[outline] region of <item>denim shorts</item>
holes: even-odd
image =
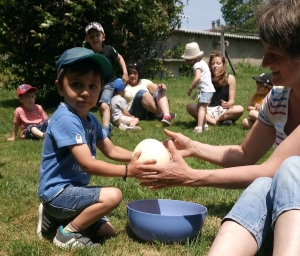
[[[111,104],[111,100],[114,95],[115,89],[113,83],[114,82],[110,82],[106,83],[101,91],[98,103],[97,105],[99,106],[102,104],[100,103],[105,103],[109,105]]]
[[[199,93],[198,103],[205,103],[209,104],[212,98],[214,93],[212,92],[203,92]]]
[[[259,248],[269,232],[271,232],[279,215],[288,210],[300,210],[300,156],[293,156],[288,158],[283,162],[274,176],[273,179],[268,177],[262,177],[255,180],[243,193],[228,215],[223,220],[223,222],[227,220],[232,220],[240,224],[251,233],[256,240]]]
[[[70,185],[65,188],[62,192],[50,201],[43,204],[44,208],[47,212],[49,214],[57,219],[62,220],[72,220],[78,215],[85,209],[90,206],[96,203],[99,203],[99,198],[101,190],[101,187],[96,186],[76,187]],[[105,216],[93,224],[88,228],[93,232],[97,232],[100,228],[102,224],[110,220]]]
[[[144,93],[148,92],[148,90],[140,89],[136,94],[134,98],[130,110],[129,108],[129,113],[134,116],[140,119],[141,120],[152,119],[156,118],[155,114],[148,111],[143,107],[142,102],[142,97]],[[159,92],[159,90],[156,90],[153,94],[152,96],[155,103],[157,106],[157,96]]]
[[[49,119],[46,119],[42,124],[36,125],[33,124],[29,125],[28,126],[25,133],[25,139],[38,139],[38,138],[34,136],[31,132],[31,128],[34,127],[35,127],[42,132],[45,133],[48,125]]]

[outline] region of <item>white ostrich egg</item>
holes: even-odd
[[[160,141],[153,139],[146,139],[142,141],[135,147],[135,148],[132,155],[132,158],[136,152],[140,151],[142,152],[138,160],[139,161],[143,161],[147,160],[154,159],[157,161],[156,165],[162,164],[166,164],[170,162],[170,156],[168,151],[165,147]]]
[[[139,161],[143,161],[147,160],[154,159],[157,161],[156,165],[164,164],[168,164],[170,161],[170,156],[168,151],[165,147],[160,141],[153,139],[146,139],[142,141],[135,147],[135,148],[132,155],[132,158],[136,152],[140,151],[142,152],[138,160]],[[145,182],[150,180],[140,178],[142,179],[139,179],[140,182]]]

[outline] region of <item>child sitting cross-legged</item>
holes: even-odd
[[[127,111],[128,105],[124,97],[124,93],[125,85],[121,78],[116,78],[114,82],[115,94],[111,101],[111,117],[114,124],[118,125],[120,130],[141,130],[140,126],[135,126],[139,123],[139,119],[133,116]]]
[[[96,105],[103,83],[103,79],[111,74],[113,68],[107,58],[86,48],[76,47],[66,51],[61,55],[56,64],[57,70],[57,79],[55,83],[58,93],[63,97],[64,102],[60,104],[50,119],[43,145],[40,172],[38,195],[41,202],[39,209],[37,232],[40,237],[48,237],[53,231],[57,230],[53,240],[54,244],[62,248],[70,247],[99,246],[100,237],[115,235],[115,230],[106,215],[118,207],[122,199],[122,192],[117,187],[103,186],[88,186],[92,175],[107,177],[123,177],[124,181],[128,177],[134,177],[141,172],[137,168],[137,164],[155,164],[155,160],[139,162],[137,160],[141,152],[136,153],[131,160],[132,152],[113,144],[96,117],[88,111]],[[106,157],[124,164],[114,164],[96,159],[96,151],[97,147]]]
[[[259,76],[256,77],[252,77],[256,82],[257,87],[256,92],[252,95],[248,104],[247,110],[249,111],[248,114],[248,118],[246,118],[242,120],[242,124],[245,129],[251,129],[251,128],[254,124],[258,118],[259,111],[263,102],[264,98],[265,98],[272,88],[273,85],[271,80],[272,78],[272,74],[270,73],[264,73]]]
[[[10,141],[14,141],[16,139],[18,132],[20,126],[21,129],[21,138],[26,139],[43,139],[48,123],[48,119],[47,115],[41,106],[35,103],[36,94],[39,89],[28,84],[21,84],[17,89],[18,100],[22,103],[22,106],[16,108],[14,112],[14,119],[13,123],[14,123],[11,137],[6,140]]]

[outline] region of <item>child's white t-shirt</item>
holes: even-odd
[[[201,73],[201,79],[198,84],[197,86],[197,90],[199,90],[202,92],[215,92],[215,89],[213,83],[212,85],[211,77],[211,73],[208,66],[206,62],[202,59],[194,64],[193,68],[194,76],[195,74],[197,69],[200,69]]]

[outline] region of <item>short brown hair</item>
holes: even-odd
[[[259,35],[263,42],[269,45],[279,49],[286,53],[290,58],[300,57],[300,0],[275,0],[269,2],[261,11],[259,15],[258,21]]]

